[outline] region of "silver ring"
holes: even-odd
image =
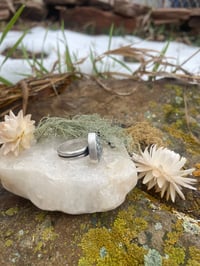
[[[88,144],[89,156],[92,161],[96,162],[100,161],[100,160],[102,153],[102,148],[99,137],[98,137],[96,133],[88,133]]]
[[[60,157],[69,158],[78,158],[83,157],[88,155],[88,145],[87,140],[78,138],[80,139],[77,139],[69,140],[59,145],[58,149],[57,147],[57,152]]]

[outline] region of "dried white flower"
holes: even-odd
[[[2,144],[1,148],[1,152],[5,155],[9,153],[14,153],[15,156],[17,156],[21,150],[29,148],[32,141],[33,141],[34,137],[34,133],[35,127],[34,125],[35,121],[31,120],[31,115],[29,115],[23,116],[23,113],[21,109],[17,115],[17,116],[11,111],[10,110],[9,115],[5,115],[4,121],[0,123],[0,144]]]
[[[166,191],[166,199],[168,200],[170,196],[173,202],[175,201],[176,191],[182,199],[185,199],[184,195],[181,190],[183,186],[184,187],[195,190],[196,188],[192,186],[196,181],[195,179],[184,177],[190,174],[195,170],[193,169],[183,170],[182,168],[186,161],[186,159],[173,151],[163,147],[156,148],[158,147],[156,145],[152,145],[149,149],[147,148],[140,155],[133,153],[133,160],[135,161],[137,168],[138,173],[139,171],[139,178],[144,177],[143,184],[147,184],[147,188],[150,189],[154,187],[156,188],[156,192],[160,192],[162,198]]]

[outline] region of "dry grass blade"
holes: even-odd
[[[130,45],[126,46],[124,46],[116,49],[107,51],[100,56],[95,59],[95,61],[97,61],[102,60],[105,56],[114,55],[119,55],[125,57],[133,58],[140,62],[140,63],[144,64],[146,60],[145,57],[149,57],[151,58],[155,56],[150,53],[154,53],[158,54],[158,51],[150,49],[142,49],[133,47]]]
[[[114,93],[119,96],[129,96],[134,93],[137,89],[137,86],[134,86],[136,87],[132,89],[128,92],[125,92],[115,91],[114,88],[112,88],[108,86],[103,82],[99,79],[97,78],[95,78],[95,80],[99,86],[100,86],[106,91],[112,93]]]
[[[25,113],[27,107],[29,98],[33,98],[40,95],[47,97],[58,94],[70,84],[75,75],[70,73],[66,73],[62,74],[51,74],[45,75],[40,78],[31,78],[25,79],[19,82],[15,85],[11,86],[0,85],[0,118],[12,108],[13,109],[21,105]]]
[[[171,59],[176,59],[171,57],[166,57],[164,54],[160,55],[160,52],[152,49],[135,48],[130,45],[116,49],[107,51],[101,55],[95,58],[95,62],[99,61],[107,56],[111,58],[111,55],[119,55],[125,58],[131,58],[138,61],[140,65],[137,70],[131,73],[132,74],[127,74],[119,72],[113,72],[109,71],[101,73],[103,76],[110,77],[114,77],[133,78],[139,80],[143,80],[145,75],[151,78],[154,77],[154,79],[157,77],[168,77],[180,80],[189,83],[200,84],[200,75],[194,75],[186,70],[182,66],[200,51],[198,50],[191,56],[180,65],[174,64],[168,60]],[[170,67],[171,71],[166,71],[167,67]],[[159,66],[155,70],[155,66]],[[176,72],[179,71],[179,73]]]
[[[196,75],[189,75],[177,73],[171,73],[163,71],[156,72],[146,71],[138,71],[138,75],[145,75],[157,77],[169,78],[173,78],[184,82],[188,84],[190,83],[195,84],[200,84],[200,76]]]
[[[22,97],[23,101],[22,106],[23,113],[26,114],[27,107],[28,103],[29,93],[30,88],[28,86],[25,80],[22,80],[20,83],[22,90]]]

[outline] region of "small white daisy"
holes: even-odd
[[[162,198],[166,191],[166,198],[168,201],[169,196],[174,203],[176,194],[176,191],[182,199],[185,199],[184,195],[181,191],[183,187],[195,190],[197,189],[191,185],[197,182],[195,179],[185,177],[193,172],[194,168],[185,170],[182,169],[186,161],[186,159],[173,151],[163,147],[156,148],[158,147],[156,145],[152,145],[149,149],[148,146],[140,155],[133,153],[132,157],[136,165],[137,169],[139,173],[139,178],[144,177],[143,184],[147,184],[148,190],[154,187],[156,188],[156,192],[160,192]]]
[[[13,153],[16,157],[18,155],[20,151],[24,149],[29,149],[30,145],[34,138],[34,133],[35,127],[34,125],[35,121],[31,120],[31,115],[29,115],[23,116],[23,113],[21,109],[17,115],[17,116],[11,111],[10,110],[9,115],[5,115],[5,121],[1,122],[0,123],[0,144],[3,144],[0,147],[1,152],[5,155],[9,153]]]

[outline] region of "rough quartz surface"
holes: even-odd
[[[15,194],[31,200],[39,208],[45,210],[55,210],[73,214],[100,212],[110,210],[116,208],[124,201],[127,194],[130,190],[136,186],[137,180],[137,174],[135,166],[124,147],[118,148],[111,148],[108,146],[104,147],[102,158],[99,163],[95,163],[90,160],[88,156],[71,160],[59,157],[56,150],[58,144],[58,140],[51,141],[35,144],[31,149],[22,153],[18,157],[12,156],[0,156],[0,176],[2,185],[9,191]]]

